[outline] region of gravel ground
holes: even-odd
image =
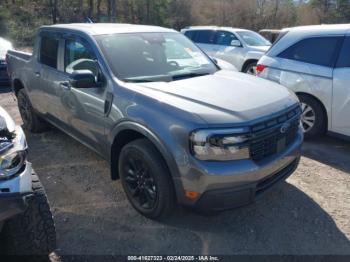
[[[28,133],[27,137],[30,150],[29,158],[45,187],[54,213],[57,230],[58,248],[52,256],[52,260],[65,260],[60,255],[87,255],[182,254],[297,254],[313,255],[350,254],[350,143],[329,137],[323,137],[317,140],[304,142],[303,155],[299,168],[287,181],[271,191],[256,203],[245,207],[208,217],[181,210],[177,211],[174,217],[163,223],[148,220],[135,212],[126,199],[119,181],[111,181],[108,164],[93,152],[58,130],[53,129],[46,133],[36,135]],[[21,123],[15,100],[10,93],[2,92],[0,96],[0,103],[15,119],[17,123]]]

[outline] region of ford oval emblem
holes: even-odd
[[[285,123],[281,126],[280,130],[280,134],[281,132],[283,134],[287,132],[290,126],[290,123]]]

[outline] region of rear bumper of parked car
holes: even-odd
[[[295,170],[299,163],[301,146],[303,139],[303,135],[301,130],[299,130],[296,139],[286,150],[261,161],[257,162],[250,160],[244,160],[224,162],[204,161],[197,161],[197,168],[193,168],[184,176],[179,181],[183,188],[183,197],[178,197],[180,203],[204,210],[221,210],[230,209],[245,205],[252,202],[279,182],[288,178]],[[186,196],[186,192],[194,192],[199,193],[197,198],[191,199]]]
[[[31,178],[33,171],[30,163],[27,163],[22,173],[15,177],[7,180],[0,180],[0,222],[1,222],[23,212],[26,208],[28,199],[32,196],[32,182]]]

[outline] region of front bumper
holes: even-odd
[[[30,163],[26,163],[25,168],[21,174],[13,178],[6,180],[0,180],[0,222],[10,218],[24,211],[27,205],[27,201],[32,195],[32,175],[33,171]]]
[[[289,177],[296,169],[298,165],[300,158],[296,158],[293,162],[283,169],[272,175],[258,182],[236,188],[231,189],[217,190],[213,190],[205,192],[198,201],[195,206],[199,209],[204,210],[210,210],[217,211],[235,208],[254,202],[255,199],[259,197],[274,185],[281,181],[283,181]]]
[[[296,170],[300,159],[300,151],[303,140],[303,135],[301,130],[299,130],[296,138],[292,144],[283,151],[258,162],[247,159],[248,160],[227,161],[223,162],[213,161],[201,161],[194,159],[190,166],[175,183],[177,187],[177,195],[179,203],[188,206],[196,207],[207,210],[221,210],[233,208],[251,203],[251,202],[278,182],[284,180]],[[190,191],[199,193],[199,197],[195,199],[190,199],[185,197],[185,191]]]

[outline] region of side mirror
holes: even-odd
[[[94,74],[89,70],[77,70],[72,72],[70,79],[70,84],[72,87],[79,88],[87,88],[96,87],[97,85],[96,78]]]
[[[240,41],[238,40],[232,40],[231,42],[231,46],[236,47],[241,47],[242,46]]]

